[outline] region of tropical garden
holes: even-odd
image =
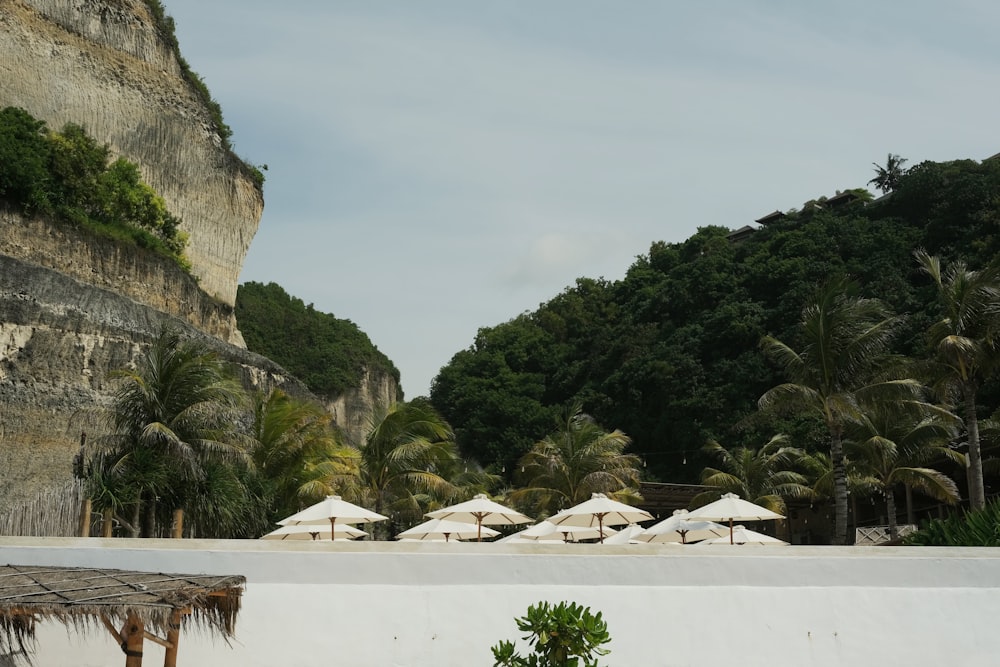
[[[862,498],[882,503],[893,534],[901,500],[912,524],[914,494],[979,513],[996,494],[1000,366],[1000,160],[924,162],[906,170],[906,159],[890,154],[869,183],[883,194],[877,200],[865,189],[848,190],[766,215],[752,235],[736,238],[727,227],[703,227],[683,243],[654,242],[617,282],[583,277],[534,311],[482,330],[440,370],[427,397],[380,406],[361,442],[347,442],[313,398],[245,391],[210,350],[165,329],[140,365],[117,375],[118,389],[79,471],[109,533],[163,535],[176,508],[184,508],[189,534],[257,537],[278,519],[325,495],[336,494],[394,517],[380,537],[442,505],[486,491],[540,518],[601,492],[626,502],[639,502],[642,482],[700,483],[708,488],[696,505],[729,491],[780,511],[792,500],[831,507],[833,543],[848,543],[849,510]],[[7,205],[159,252],[185,266],[181,224],[128,160],[116,159],[75,124],[56,132],[21,109],[0,109],[0,197]],[[272,284],[246,283],[239,288],[235,313],[250,349],[283,364],[318,396],[338,395],[373,368],[399,380],[399,372],[354,323],[321,313]]]
[[[175,402],[157,399],[151,406],[181,405],[172,415],[137,406],[167,352],[154,345],[146,369],[126,374],[104,437],[88,469],[93,496],[136,535],[163,532],[169,507],[184,505],[200,533],[257,536],[281,517],[331,493],[393,517],[377,537],[419,521],[424,512],[486,492],[540,519],[599,492],[635,504],[643,481],[697,483],[706,486],[695,506],[729,491],[782,513],[793,502],[830,507],[832,543],[849,543],[849,517],[862,499],[881,506],[894,535],[899,514],[912,523],[916,496],[978,512],[986,508],[997,467],[995,417],[1000,398],[997,376],[1000,285],[996,262],[1000,163],[924,163],[903,171],[901,158],[891,157],[872,183],[887,194],[876,201],[858,190],[831,206],[823,197],[777,216],[744,241],[734,242],[725,228],[703,228],[682,244],[655,243],[617,283],[585,278],[531,313],[480,331],[472,346],[456,354],[434,381],[430,396],[380,407],[363,442],[347,443],[314,404],[278,393],[247,397],[215,371],[204,376],[206,394]],[[395,371],[351,324],[317,312],[273,285],[242,285],[236,310],[250,346],[304,375],[314,392],[333,392],[351,382],[350,373],[374,360]]]

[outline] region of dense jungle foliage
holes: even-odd
[[[291,296],[279,285],[248,282],[238,287],[235,314],[248,349],[271,359],[284,367],[316,393],[334,397],[347,389],[360,386],[364,371],[382,371],[392,376],[399,385],[399,372],[388,358],[375,347],[367,336],[352,322],[315,310],[312,304],[307,305],[300,299]]]
[[[96,234],[132,243],[170,257],[189,270],[189,264],[183,255],[188,236],[179,228],[181,221],[167,210],[164,200],[141,178],[138,166],[121,157],[111,162],[109,146],[99,144],[79,125],[67,124],[57,133],[22,109],[8,106],[0,111],[0,199],[25,214],[42,214],[56,220],[70,223]]]
[[[765,334],[794,343],[802,309],[822,282],[843,275],[861,283],[864,296],[878,297],[907,318],[904,330],[895,340],[895,352],[919,358],[927,355],[926,330],[937,314],[933,285],[914,260],[913,252],[920,247],[946,261],[962,259],[974,270],[995,261],[1000,251],[1000,159],[982,161],[923,162],[893,180],[891,194],[874,200],[865,189],[807,202],[801,209],[778,215],[743,240],[732,240],[730,229],[706,226],[682,243],[654,242],[618,282],[583,278],[536,310],[496,326],[482,328],[469,348],[458,352],[433,380],[431,402],[453,427],[462,453],[509,477],[517,461],[552,425],[563,406],[578,402],[605,427],[621,429],[634,440],[630,452],[641,456],[650,480],[694,483],[707,462],[701,447],[712,439],[729,448],[765,442],[777,432],[789,433],[796,446],[822,451],[826,436],[819,422],[805,418],[782,422],[757,410],[757,398],[784,379],[758,348]],[[980,394],[981,411],[988,416],[1000,403],[996,377]]]

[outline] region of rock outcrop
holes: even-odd
[[[57,269],[9,254],[10,245],[0,251],[0,508],[31,498],[37,491],[71,479],[71,464],[82,432],[92,426],[95,411],[107,403],[110,393],[109,370],[132,366],[165,325],[179,329],[187,336],[200,338],[239,371],[244,386],[265,389],[278,385],[293,395],[308,395],[307,388],[271,361],[204,332],[229,321],[232,308],[201,293],[192,278],[158,256],[136,252],[133,257],[111,243],[80,237],[55,226],[47,231],[44,221],[22,221],[17,215],[0,215],[0,231],[22,225],[43,240],[50,235],[67,243],[65,252],[46,258]],[[179,309],[143,303],[143,290],[164,299],[173,294],[185,316],[170,313]],[[86,271],[87,257],[97,266],[116,271],[110,274]],[[117,281],[132,289],[118,289]]]
[[[17,106],[59,130],[67,122],[83,126],[89,135],[139,166],[144,179],[160,193],[191,239],[186,252],[193,276],[159,256],[80,233],[72,227],[23,216],[0,208],[0,511],[68,479],[87,416],[110,399],[109,371],[134,364],[166,324],[205,341],[238,369],[245,386],[266,389],[277,385],[293,395],[311,395],[305,387],[274,362],[246,350],[233,314],[237,279],[263,209],[262,193],[250,169],[227,150],[206,105],[184,79],[178,57],[142,0],[0,0],[0,107]],[[396,398],[394,379],[371,379],[328,406],[352,439],[364,425],[376,401]]]
[[[178,57],[161,34],[146,4],[140,0],[0,0],[0,107],[19,106],[57,130],[69,122],[83,126],[90,135],[139,166],[145,180],[158,191],[191,239],[186,253],[203,290],[227,304],[234,304],[239,272],[263,211],[263,196],[247,167],[224,147],[209,110],[183,76]]]

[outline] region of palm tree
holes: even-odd
[[[900,318],[892,316],[880,301],[857,296],[855,283],[840,279],[830,281],[819,289],[814,302],[805,307],[800,322],[803,344],[799,352],[771,335],[762,339],[761,346],[765,353],[781,367],[788,381],[773,388],[760,397],[758,404],[761,409],[783,409],[812,413],[823,420],[830,438],[830,456],[833,474],[835,511],[834,540],[835,544],[847,544],[847,511],[848,499],[847,476],[842,439],[846,421],[858,413],[858,396],[866,394],[891,394],[903,397],[918,391],[919,384],[910,379],[875,382],[875,373],[885,363],[887,348],[900,322]]]
[[[942,318],[930,327],[927,335],[940,371],[935,387],[946,400],[953,399],[962,405],[968,444],[968,476],[970,508],[977,511],[986,505],[976,400],[980,384],[995,371],[1000,362],[1000,280],[996,270],[972,271],[962,261],[953,261],[947,271],[942,268],[940,259],[918,249],[914,254],[922,270],[930,276],[936,287]]]
[[[922,465],[932,460],[942,458],[961,463],[965,457],[947,446],[957,432],[957,418],[947,411],[920,401],[897,402],[862,405],[861,418],[847,426],[845,446],[855,467],[866,481],[861,483],[884,496],[891,540],[898,536],[894,489],[901,485],[949,504],[957,503],[960,497],[954,481],[942,472]]]
[[[279,389],[274,389],[266,394],[258,393],[253,397],[250,439],[252,443],[251,455],[254,465],[254,477],[258,483],[264,503],[264,511],[273,523],[283,517],[291,515],[303,507],[302,489],[317,476],[313,473],[317,465],[336,456],[338,450],[330,416],[317,402],[294,399]]]
[[[638,456],[623,453],[632,440],[618,429],[608,433],[590,416],[582,412],[582,406],[577,403],[564,412],[559,429],[534,445],[521,459],[523,487],[511,492],[511,501],[527,508],[536,514],[553,514],[560,510],[587,500],[596,492],[601,492],[621,502],[636,502],[642,499],[638,494],[641,461]]]
[[[302,487],[303,493],[336,493],[351,501],[388,515],[396,521],[408,521],[419,518],[424,511],[429,497],[447,497],[455,492],[455,488],[443,474],[453,468],[457,453],[452,430],[428,402],[418,399],[407,403],[402,402],[378,409],[371,417],[368,434],[360,447],[343,445],[327,460],[312,468],[313,479]],[[378,524],[377,530],[386,531],[391,527]]]
[[[908,171],[902,167],[908,161],[897,155],[888,153],[885,167],[873,162],[876,176],[867,183],[876,186],[881,192],[886,193],[895,190],[898,185],[899,181]]]
[[[132,510],[131,520],[119,514],[118,518],[129,525],[133,536],[154,534],[159,498],[169,498],[181,502],[192,502],[206,475],[206,465],[214,461],[247,462],[247,456],[237,429],[239,410],[244,395],[239,385],[230,377],[221,361],[201,343],[182,339],[174,329],[164,329],[134,370],[120,370],[112,375],[121,381],[106,414],[108,434],[96,439],[97,449],[90,459],[91,487],[99,504],[107,495],[102,490],[114,489],[117,500],[99,508],[108,511],[120,511],[126,503]],[[224,499],[216,497],[220,507]]]
[[[703,485],[714,487],[713,491],[704,492],[692,499],[692,505],[699,506],[717,499],[724,493],[732,493],[780,514],[787,514],[785,498],[811,498],[812,491],[805,476],[794,469],[805,455],[801,450],[788,446],[789,437],[779,433],[758,449],[743,447],[728,450],[714,440],[709,441],[702,450],[720,460],[720,468],[707,467],[702,471],[701,480]]]

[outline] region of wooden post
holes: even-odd
[[[176,667],[177,651],[180,629],[182,610],[176,608],[172,613],[169,622],[169,626],[166,636],[167,642],[171,645],[166,648],[164,658],[164,667]]]
[[[173,513],[173,524],[171,538],[178,539],[182,538],[184,513],[183,509],[175,509]]]
[[[82,500],[79,518],[78,529],[78,537],[90,537],[90,525],[92,506],[92,502],[90,498]]]
[[[123,638],[122,643],[122,648],[126,655],[125,667],[141,667],[142,663],[143,649],[143,645],[145,633],[144,625],[142,621],[136,614],[129,612],[127,616],[125,624],[120,633]]]

